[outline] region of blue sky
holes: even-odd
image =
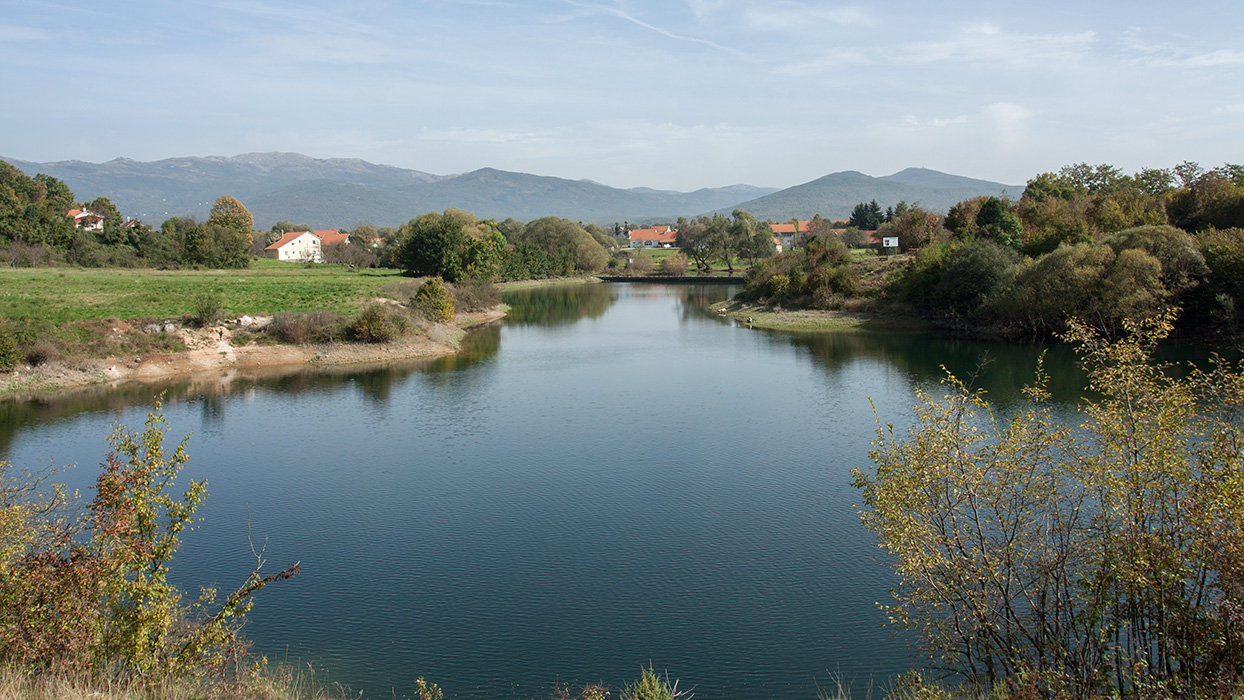
[[[30,161],[139,159],[289,150],[317,157],[352,157],[445,175],[489,167],[607,183],[684,190],[744,183],[785,188],[842,169],[883,176],[913,166],[1014,184],[1074,162],[1110,163],[1129,171],[1193,160],[1207,166],[1244,162],[1244,3],[1060,2],[756,2],[749,0],[355,0],[351,2],[235,0],[0,2],[0,155]]]

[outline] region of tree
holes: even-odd
[[[235,231],[241,231],[249,234],[253,228],[253,217],[243,204],[232,196],[225,195],[216,199],[211,209],[208,222]]]
[[[989,197],[982,203],[975,217],[975,223],[978,236],[991,240],[1008,247],[1018,247],[1021,241],[1022,225],[1018,217],[1011,213],[1007,203],[998,197]]]
[[[861,202],[855,206],[850,216],[848,226],[867,231],[876,231],[884,221],[884,216],[878,203],[875,199],[868,203]]]
[[[1076,321],[1065,338],[1077,344],[1095,400],[1086,400],[1076,427],[1058,421],[1050,406],[1040,365],[1025,404],[1006,419],[996,416],[984,399],[951,376],[943,399],[919,391],[918,423],[904,439],[880,424],[871,455],[875,468],[855,471],[855,483],[864,493],[863,521],[891,557],[900,581],[888,610],[891,621],[918,634],[932,666],[963,674],[979,695],[997,689],[1076,698],[1108,696],[1235,696],[1242,690],[1244,657],[1244,485],[1240,412],[1244,407],[1244,372],[1217,365],[1176,378],[1151,361],[1153,346],[1171,330],[1172,313],[1141,323],[1124,322],[1127,335],[1113,343]]]
[[[583,273],[595,272],[603,269],[608,259],[608,254],[606,248],[578,224],[563,218],[553,217],[544,217],[527,223],[518,237],[518,241],[534,244],[540,248],[552,259],[564,259],[569,263],[562,274]]]
[[[417,217],[401,227],[401,246],[398,256],[399,263],[405,272],[412,275],[440,277],[452,283],[464,275],[466,266],[464,260],[467,244],[466,227],[475,225],[474,216],[455,209],[447,209],[444,214],[430,212]]]
[[[892,236],[898,238],[899,248],[904,251],[925,246],[945,235],[940,216],[916,206],[908,208],[904,203],[900,202],[900,207],[893,218],[884,224],[878,231],[878,236]]]

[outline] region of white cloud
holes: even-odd
[[[564,0],[569,4],[589,13],[611,16],[633,24],[647,30],[677,41],[698,44],[733,53],[741,53],[737,50],[706,39],[676,33],[642,20],[633,14],[620,8],[572,0]]]
[[[965,124],[971,121],[967,115],[961,115],[949,118],[942,118],[927,120],[920,120],[914,115],[909,114],[903,116],[902,121],[909,126],[917,128],[943,128],[951,126]]]
[[[1120,36],[1120,42],[1126,51],[1132,55],[1134,59],[1152,67],[1182,67],[1207,68],[1244,65],[1244,52],[1231,49],[1220,49],[1207,51],[1199,43],[1193,47],[1183,47],[1167,42],[1149,42],[1144,40],[1144,32],[1139,28],[1131,27]]]
[[[1008,148],[1013,148],[1019,145],[1024,141],[1027,134],[1027,126],[1029,122],[1035,115],[1033,111],[1021,105],[1010,102],[997,102],[987,106],[984,111],[984,119],[990,126],[998,145]]]
[[[816,58],[780,67],[775,70],[779,74],[795,76],[809,76],[821,74],[845,67],[866,65],[870,63],[870,59],[861,52],[848,49],[839,49],[829,51]]]
[[[687,0],[688,7],[695,16],[700,19],[715,14],[723,9],[727,4],[727,0]]]
[[[783,33],[795,33],[818,32],[832,27],[861,26],[874,26],[876,22],[872,14],[861,8],[852,6],[834,7],[815,7],[799,2],[788,1],[776,3],[765,3],[763,8],[750,9],[744,12],[744,20],[753,30]]]
[[[45,30],[32,27],[17,25],[0,24],[0,41],[10,41],[14,42],[27,41],[41,41],[53,38],[55,35]]]
[[[1080,62],[1097,42],[1097,34],[1092,31],[1062,34],[1029,34],[1004,31],[991,24],[977,24],[968,27],[956,37],[941,41],[914,42],[896,49],[892,62],[901,65],[921,65],[948,62],[989,63],[1014,67],[1019,66],[1038,67],[1044,69],[1059,65]]]
[[[547,144],[557,140],[551,132],[516,131],[492,128],[425,127],[418,130],[416,138],[420,141],[428,141],[468,143],[517,144]]]

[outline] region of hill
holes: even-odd
[[[256,228],[266,229],[281,219],[323,228],[351,227],[365,221],[381,226],[397,226],[420,214],[456,206],[482,218],[530,220],[550,215],[599,224],[671,222],[680,216],[744,208],[762,219],[808,218],[817,213],[833,218],[846,217],[857,202],[875,199],[885,207],[903,200],[940,211],[972,195],[1008,193],[1017,197],[1023,188],[913,168],[879,179],[848,170],[783,190],[745,185],[701,189],[688,193],[648,188],[619,189],[584,180],[572,180],[485,168],[464,174],[444,176],[352,159],[319,159],[293,153],[252,153],[230,157],[191,157],[142,162],[122,158],[99,164],[76,161],[41,163],[5,159],[29,175],[45,173],[63,180],[81,201],[107,196],[124,214],[157,226],[169,216],[206,217],[214,198],[227,193],[241,200],[254,215]]]
[[[225,193],[240,199],[254,215],[256,227],[263,229],[282,219],[324,228],[353,226],[365,220],[379,226],[401,224],[420,214],[455,207],[472,212],[482,218],[514,218],[525,221],[549,215],[600,223],[664,219],[725,207],[776,191],[772,188],[738,185],[684,193],[646,188],[620,189],[589,182],[511,172],[487,168],[460,175],[441,176],[353,159],[317,159],[294,153],[254,153],[231,157],[179,158],[144,163],[123,158],[99,164],[74,161],[43,163],[4,159],[28,174],[45,173],[63,180],[81,200],[107,196],[123,213],[157,225],[170,216],[191,215],[205,218],[215,198]]]
[[[876,199],[884,208],[905,200],[909,204],[918,203],[926,209],[943,212],[962,200],[981,195],[1008,195],[1015,199],[1022,194],[1024,187],[962,177],[922,168],[909,168],[898,173],[883,177],[872,177],[856,171],[846,171],[830,174],[812,181],[741,203],[735,207],[747,210],[762,220],[786,221],[792,218],[806,219],[818,213],[828,218],[847,218],[856,204]],[[728,215],[730,210],[717,210]]]

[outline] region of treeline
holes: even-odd
[[[956,204],[944,215],[901,203],[878,228],[877,237],[896,237],[901,251],[915,253],[904,267],[891,273],[883,286],[863,290],[881,301],[903,304],[947,326],[974,332],[1040,336],[1065,329],[1067,318],[1076,317],[1116,329],[1123,318],[1149,318],[1169,305],[1183,308],[1182,324],[1215,325],[1231,333],[1238,329],[1238,305],[1244,301],[1244,167],[1232,164],[1207,171],[1192,162],[1169,169],[1146,169],[1130,176],[1109,165],[1075,165],[1031,179],[1020,200],[979,196]],[[815,236],[801,250],[778,257],[752,270],[746,294],[755,299],[791,306],[841,308],[843,296],[852,296],[850,284],[838,285],[830,292],[810,281],[826,280],[839,262],[823,252],[835,238],[832,233]]]
[[[61,180],[42,174],[29,177],[7,162],[0,161],[0,259],[12,266],[25,267],[52,264],[67,264],[88,267],[205,267],[217,268],[244,267],[249,263],[253,240],[251,215],[235,198],[225,196],[215,201],[209,221],[199,222],[191,218],[170,218],[157,230],[137,220],[127,220],[105,196],[86,203],[77,202],[72,191]],[[99,225],[93,228],[79,228],[68,213],[75,209],[83,211],[91,218],[99,219]]]
[[[451,282],[463,280],[504,281],[584,275],[600,271],[606,266],[614,240],[599,227],[590,224],[586,227],[562,218],[546,217],[523,224],[512,219],[497,222],[492,220],[477,221],[472,214],[451,208],[442,213],[429,212],[412,220],[398,229],[384,232],[382,238],[384,242],[377,264],[401,269],[411,275],[440,277]]]

